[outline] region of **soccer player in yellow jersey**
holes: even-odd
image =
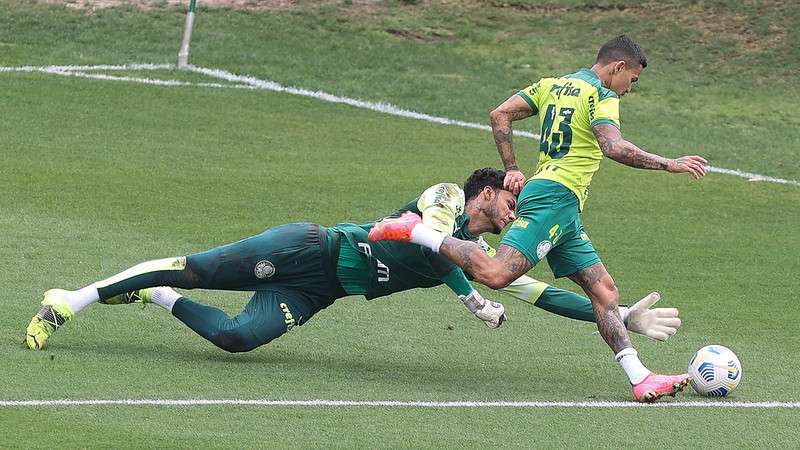
[[[491,113],[491,123],[497,147],[506,169],[505,188],[519,195],[516,211],[517,218],[502,240],[495,256],[491,258],[475,244],[435,232],[410,215],[382,222],[373,233],[373,239],[406,240],[427,246],[446,256],[482,283],[493,288],[503,288],[546,257],[555,277],[568,277],[582,287],[592,301],[598,329],[629,377],[636,400],[653,401],[664,395],[673,395],[688,383],[688,375],[663,376],[651,373],[640,361],[618,312],[619,292],[584,230],[579,215],[586,201],[588,187],[604,156],[631,167],[689,174],[698,179],[706,174],[705,160],[699,155],[670,159],[646,152],[623,138],[620,130],[619,101],[639,78],[648,63],[641,48],[627,36],[619,36],[610,40],[600,48],[595,65],[565,76],[542,79],[509,98]],[[512,142],[512,122],[538,114],[541,130],[540,152],[537,171],[527,183],[516,163]]]

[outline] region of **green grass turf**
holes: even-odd
[[[506,298],[512,322],[492,333],[464,313],[446,289],[405,293],[367,303],[358,297],[340,301],[307,324],[266,347],[244,355],[227,355],[199,338],[158,308],[92,306],[58,334],[47,351],[35,353],[19,349],[22,331],[43,289],[53,286],[76,287],[148,258],[191,252],[245,236],[275,224],[310,219],[325,224],[376,217],[401,204],[438,179],[460,180],[472,167],[493,162],[484,150],[485,133],[378,116],[365,111],[275,93],[163,88],[31,75],[7,76],[12,88],[6,93],[16,112],[8,128],[9,147],[25,151],[2,153],[8,192],[1,202],[8,257],[3,260],[6,318],[0,324],[0,346],[5,362],[0,398],[219,398],[469,400],[629,400],[624,377],[590,324],[570,322]],[[633,171],[609,163],[601,171],[584,221],[627,300],[660,288],[668,305],[681,307],[686,325],[667,345],[634,339],[646,363],[656,371],[683,369],[693,350],[713,341],[728,345],[740,353],[745,380],[732,399],[744,401],[797,400],[800,394],[793,380],[800,341],[790,330],[797,319],[792,296],[798,285],[791,277],[798,240],[791,217],[798,217],[797,188],[754,183],[715,174],[696,184],[687,178]],[[358,430],[375,415],[393,417],[373,439],[391,445],[425,446],[423,441],[394,440],[413,431],[429,412],[358,409],[337,412],[290,408],[267,415],[294,418],[321,442],[368,445]],[[170,417],[174,408],[80,408],[76,412],[37,408],[36,416],[69,429],[69,415],[119,415],[121,423],[141,419],[142,439],[178,439],[186,432],[155,423]],[[630,411],[596,411],[544,411],[496,411],[503,429],[512,429],[509,446],[537,441],[518,430],[531,429],[530,418],[558,423],[631,417]],[[441,427],[462,417],[473,431],[445,430],[437,446],[490,443],[498,424],[470,420],[471,412],[446,410],[439,413]],[[753,435],[750,422],[791,412],[690,412],[726,427],[742,442],[766,442],[775,436]],[[211,427],[227,439],[218,445],[245,445],[248,434],[229,429],[227,408],[199,408],[205,412],[178,412],[200,428]],[[236,313],[247,295],[201,292],[191,295]],[[648,412],[651,426],[685,427],[685,412]],[[313,426],[318,421],[338,423],[336,413],[351,417],[341,426],[322,432]],[[459,159],[442,153],[443,145],[459,148]],[[475,341],[494,356],[487,360],[474,350]],[[99,431],[98,444],[122,437]],[[32,412],[14,410],[16,427]],[[232,407],[246,421],[254,412]],[[207,437],[197,433],[192,442],[205,446]],[[270,436],[280,442],[284,432],[276,427]],[[543,267],[534,272],[548,278]]]
[[[800,73],[799,3],[757,0],[743,5],[723,1],[693,2],[671,0],[654,2],[573,0],[568,2],[486,1],[405,3],[385,0],[367,8],[345,2],[302,2],[295,8],[261,11],[237,11],[199,7],[190,60],[196,65],[222,68],[296,86],[391,103],[437,115],[486,123],[487,112],[514,92],[540,77],[569,73],[592,62],[598,48],[608,37],[625,32],[642,42],[650,63],[634,92],[621,103],[624,134],[647,149],[671,156],[697,152],[707,156],[713,165],[800,180],[800,168],[795,161],[800,120],[793,112],[795,81]],[[174,63],[183,25],[183,11],[179,8],[154,9],[144,13],[134,8],[101,9],[89,14],[71,9],[11,0],[0,3],[0,65],[163,63]]]
[[[690,448],[723,441],[740,448],[766,448],[791,443],[794,438],[785,428],[798,417],[795,412],[784,410],[756,411],[744,414],[739,411],[677,410],[630,410],[568,411],[556,409],[534,410],[429,409],[331,408],[312,410],[294,407],[268,409],[260,408],[211,407],[207,408],[152,407],[124,410],[113,407],[83,408],[0,411],[0,420],[23,429],[36,429],[32,424],[46,420],[50,442],[61,442],[70,447],[139,448],[143,447],[174,448],[229,448],[238,447],[285,448],[488,448]],[[3,448],[48,448],[43,442],[38,445],[21,445],[31,441],[0,437]],[[81,423],[81,433],[75,430],[75,423]],[[775,434],[765,433],[765,429],[773,429]],[[86,435],[97,437],[87,442]]]
[[[405,400],[630,400],[627,382],[592,325],[562,319],[495,293],[507,304],[511,322],[494,333],[467,315],[446,289],[408,292],[367,303],[359,298],[344,299],[270,345],[247,354],[230,355],[216,349],[157,308],[92,306],[57,334],[46,352],[23,351],[18,344],[44,288],[75,288],[149,258],[193,252],[259,232],[264,227],[298,220],[328,224],[371,219],[392,211],[435,181],[460,181],[475,167],[498,164],[488,132],[449,128],[271,92],[157,87],[30,74],[1,74],[4,143],[0,152],[2,255],[1,260],[0,399],[199,398]],[[744,379],[731,401],[800,401],[800,390],[794,381],[800,349],[797,305],[800,189],[711,174],[699,183],[684,177],[634,171],[606,161],[596,178],[583,221],[627,302],[658,288],[666,306],[680,307],[685,327],[664,345],[633,337],[645,363],[658,372],[682,370],[694,350],[713,341],[733,348],[743,362]],[[796,410],[432,410],[372,408],[74,407],[70,408],[0,408],[0,447],[133,447],[150,446],[241,447],[250,446],[369,447],[532,447],[681,447],[726,442],[742,447],[791,446]],[[429,81],[409,73],[407,93],[393,91],[396,81],[379,75],[417,57],[434,63],[434,54],[485,62],[490,46],[504,52],[507,43],[441,43],[439,49],[380,35],[374,17],[338,22],[336,9],[320,19],[302,11],[266,14],[214,11],[201,16],[219,25],[214,45],[196,43],[197,62],[295,84],[477,121],[517,83],[511,78],[481,77],[482,64],[466,64],[463,72],[476,77],[467,97],[460,80]],[[0,41],[8,43],[0,65],[171,62],[180,13],[113,10],[91,16],[18,2],[0,4]],[[797,167],[776,166],[774,157],[791,154],[796,129],[769,136],[780,145],[750,152],[744,131],[724,130],[714,114],[747,114],[736,109],[742,98],[721,99],[718,90],[736,84],[719,61],[713,69],[721,84],[700,84],[706,112],[688,108],[673,118],[652,97],[676,95],[682,80],[654,83],[622,104],[630,104],[630,135],[663,148],[680,148],[694,128],[698,142],[712,142],[716,133],[736,144],[718,148],[722,159],[735,162],[739,151],[749,170],[797,178]],[[296,23],[321,22],[319,46],[341,43],[338,58],[372,39],[392,46],[394,58],[364,69],[362,83],[352,80],[355,67],[332,55],[319,73],[308,58],[284,58],[283,69],[267,58],[269,51],[242,43],[253,30],[273,33]],[[192,296],[236,314],[248,295],[197,291]],[[762,109],[791,100],[758,92],[745,99]],[[288,35],[282,44],[300,54],[316,46]],[[131,31],[126,52],[110,36],[127,27]],[[532,142],[519,141],[520,158],[531,168]],[[85,41],[43,43],[60,32],[72,39],[79,30]],[[425,23],[414,8],[397,6],[418,24]],[[579,37],[566,26],[561,46]],[[586,21],[589,16],[579,11],[561,20]],[[533,275],[551,281],[545,266]],[[483,20],[462,10],[464,21]],[[678,400],[700,400],[690,393]]]

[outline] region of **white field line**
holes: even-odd
[[[215,83],[200,83],[176,80],[168,80],[136,77],[118,76],[94,73],[87,73],[87,71],[125,71],[148,70],[165,70],[174,69],[174,65],[160,64],[128,64],[115,66],[109,65],[87,66],[44,66],[0,67],[0,72],[17,72],[28,73],[37,72],[64,76],[115,81],[122,81],[161,86],[191,86],[200,87],[223,88],[259,89],[248,84],[236,84],[238,85]]]
[[[747,181],[756,182],[762,181],[780,184],[796,185],[800,185],[800,181],[796,180],[783,179],[742,171],[708,166],[708,171],[711,172],[736,176],[749,179]]]
[[[187,70],[228,81],[248,84],[259,89],[288,93],[294,95],[313,98],[332,103],[338,103],[391,115],[425,121],[433,123],[490,131],[492,129],[487,125],[467,122],[434,116],[403,109],[388,103],[380,102],[372,102],[338,96],[324,92],[284,86],[276,82],[261,80],[251,76],[241,76],[219,69],[210,69],[189,65]],[[515,135],[538,139],[539,135],[527,132],[514,131]]]
[[[53,71],[85,71],[89,70],[98,71],[153,70],[167,70],[176,68],[171,64],[125,64],[123,65],[93,65],[89,66],[69,65],[30,66],[8,67],[4,67],[0,66],[0,72],[44,72],[49,73]]]
[[[269,407],[368,407],[391,408],[506,408],[543,409],[548,408],[587,409],[662,408],[748,409],[800,409],[800,402],[737,402],[710,400],[704,401],[669,402],[646,404],[632,402],[606,401],[573,402],[565,401],[518,401],[514,402],[498,401],[448,401],[444,402],[422,401],[361,401],[339,400],[273,400],[207,399],[171,400],[155,399],[129,399],[125,400],[8,400],[0,401],[0,407],[52,407],[75,406],[180,406],[184,407],[205,406],[246,406]]]
[[[73,66],[42,66],[0,67],[0,72],[38,72],[95,79],[132,82],[164,86],[190,86],[220,88],[256,89],[266,90],[313,98],[333,103],[338,103],[391,115],[445,125],[490,131],[490,127],[486,125],[450,119],[403,109],[391,104],[382,102],[372,102],[338,96],[324,92],[284,86],[275,82],[262,80],[251,76],[234,74],[225,70],[204,68],[190,65],[186,68],[190,71],[239,84],[198,83],[175,80],[167,80],[132,77],[123,77],[86,73],[86,71],[159,70],[174,69],[172,64],[126,64],[120,65]],[[709,172],[741,177],[754,182],[762,181],[774,183],[800,186],[800,180],[783,179],[744,171],[708,166]],[[514,135],[538,140],[540,135],[523,131],[514,131]]]
[[[191,86],[200,87],[223,88],[246,89],[258,89],[249,85],[238,85],[215,83],[200,83],[175,80],[166,80],[146,78],[104,75],[106,74],[96,74],[73,71],[48,71],[45,73],[67,76],[72,76],[82,78],[118,81],[122,81],[133,82],[151,85],[166,86]]]

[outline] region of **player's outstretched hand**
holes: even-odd
[[[673,173],[689,173],[693,178],[698,179],[704,176],[708,172],[706,167],[707,161],[703,158],[696,155],[692,155],[690,156],[685,156],[672,160],[671,159],[666,171]]]
[[[525,176],[521,171],[517,170],[507,170],[504,180],[504,189],[509,191],[516,196],[520,193],[525,182]]]
[[[487,327],[494,329],[499,328],[507,319],[503,304],[483,298],[477,291],[473,291],[469,296],[459,296],[464,305],[478,318],[484,322]]]
[[[637,333],[659,341],[664,341],[675,334],[681,325],[681,319],[678,317],[679,313],[676,308],[651,308],[656,302],[660,300],[660,294],[656,292],[652,292],[632,306],[630,307],[627,322],[627,327],[629,331]]]

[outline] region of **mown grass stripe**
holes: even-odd
[[[0,72],[38,72],[95,79],[132,82],[164,86],[190,86],[220,88],[260,89],[319,99],[327,102],[338,103],[391,115],[445,125],[490,131],[491,127],[486,125],[450,119],[403,109],[389,103],[373,102],[338,96],[324,92],[284,86],[276,82],[263,80],[247,75],[237,75],[225,70],[206,68],[189,65],[184,69],[197,73],[231,82],[237,84],[198,83],[175,80],[166,80],[85,73],[89,71],[148,70],[157,70],[174,69],[172,64],[126,64],[119,65],[74,66],[64,65],[8,67],[0,66]],[[744,171],[708,166],[709,172],[734,176],[757,182],[766,182],[800,186],[800,180],[783,179]],[[515,129],[514,135],[538,140],[540,135]]]

